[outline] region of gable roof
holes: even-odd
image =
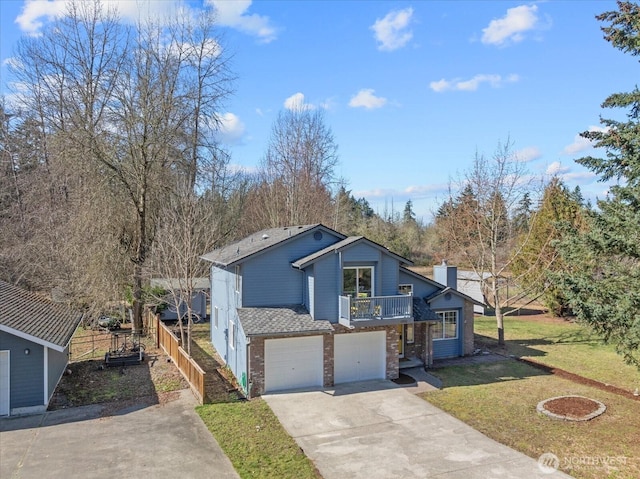
[[[339,237],[343,238],[345,236],[319,223],[315,224],[264,229],[247,237],[223,247],[215,250],[202,256],[201,258],[211,262],[225,267],[241,261],[251,256],[259,253],[283,243],[301,234],[317,228],[321,228],[332,233]]]
[[[60,304],[54,303],[35,294],[4,282],[0,280],[0,330],[56,350],[62,352],[66,349],[83,315]]]
[[[283,334],[297,334],[307,332],[328,332],[333,331],[333,327],[329,321],[323,320],[314,320],[304,306],[300,305],[286,305],[282,306],[242,308],[237,308],[238,316],[243,329],[247,336],[253,336]]]
[[[486,306],[485,304],[466,294],[450,287],[446,286],[418,273],[407,268],[401,267],[401,271],[411,275],[442,289],[425,298],[427,303],[447,293],[451,293],[463,298],[477,305],[482,306]]]
[[[430,296],[425,298],[426,302],[429,303],[434,300],[448,293],[456,295],[476,305],[482,306],[486,306],[484,303],[475,299],[470,296],[450,287],[446,287],[441,291],[437,292]]]
[[[355,244],[363,242],[373,246],[378,249],[395,258],[401,263],[405,264],[412,265],[412,261],[397,254],[392,252],[387,248],[362,236],[351,236],[307,256],[299,259],[292,263],[293,267],[301,269],[316,261],[318,259],[327,254],[337,252]]]
[[[429,278],[428,277],[418,273],[408,268],[400,266],[400,271],[407,274],[408,274],[417,278],[435,287],[439,288],[444,289],[446,286]]]

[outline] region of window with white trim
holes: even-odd
[[[365,267],[343,267],[343,295],[353,297],[372,297],[374,292],[373,289],[373,266],[369,266]]]
[[[228,337],[229,345],[230,349],[235,349],[235,334],[236,334],[235,330],[235,326],[233,321],[229,321]]]
[[[217,306],[215,306],[214,309],[214,326],[217,330],[218,329],[219,323],[219,310]]]
[[[241,265],[236,265],[235,268],[235,290],[236,292],[240,292],[241,285],[240,266]]]
[[[413,284],[400,284],[398,287],[398,293],[402,295],[413,295]]]
[[[451,311],[441,311],[435,312],[440,320],[433,328],[433,340],[454,339],[458,338],[458,311],[453,310]]]
[[[407,344],[411,344],[415,342],[414,325],[415,324],[407,324],[406,327],[406,342]]]

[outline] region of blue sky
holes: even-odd
[[[340,163],[336,171],[356,197],[365,197],[378,213],[393,208],[400,212],[410,198],[419,217],[429,222],[433,209],[446,197],[448,183],[469,168],[476,152],[491,156],[499,143],[510,137],[515,152],[534,175],[559,175],[571,188],[579,184],[588,199],[603,198],[608,188],[573,160],[594,151],[576,135],[581,131],[599,127],[600,104],[611,93],[631,90],[637,82],[637,60],[618,51],[605,42],[595,15],[617,8],[615,1],[561,1],[539,2],[482,1],[239,1],[195,0],[187,3],[196,10],[208,1],[216,6],[224,45],[233,56],[232,68],[237,77],[234,94],[219,113],[225,121],[224,141],[232,156],[232,164],[248,169],[257,167],[267,147],[271,127],[278,112],[295,102],[325,110],[325,119],[339,146]],[[6,95],[10,81],[6,66],[19,35],[36,35],[41,27],[64,10],[65,0],[0,1],[0,89]],[[118,5],[124,18],[135,18],[142,3],[131,0],[109,0]],[[176,3],[172,0],[145,2],[146,11],[160,15]]]

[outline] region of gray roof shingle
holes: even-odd
[[[254,336],[307,333],[314,332],[328,332],[333,331],[333,326],[329,321],[323,320],[314,320],[304,306],[300,305],[284,305],[282,306],[246,308],[239,308],[238,313],[243,330],[247,336]]]
[[[16,331],[25,335],[34,341],[60,351],[64,350],[70,342],[71,338],[82,318],[82,314],[71,310],[63,305],[52,302],[35,294],[4,282],[0,280],[0,330],[9,332]]]
[[[413,311],[414,321],[427,321],[438,320],[439,318],[435,312],[431,310],[424,299],[419,297],[413,296]]]
[[[252,255],[276,245],[293,237],[323,225],[319,224],[284,227],[267,229],[260,231],[240,240],[206,254],[201,257],[204,259],[223,266],[227,266],[242,260]]]
[[[299,268],[303,268],[317,259],[329,253],[338,251],[358,242],[365,242],[376,247],[390,255],[395,257],[402,263],[412,265],[412,261],[399,255],[394,253],[384,246],[374,242],[362,236],[352,236],[346,238],[323,249],[313,253],[305,257],[299,259],[292,263],[292,266]]]

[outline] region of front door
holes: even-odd
[[[400,358],[404,358],[404,325],[399,325],[395,328],[397,328],[398,334],[398,357]]]

